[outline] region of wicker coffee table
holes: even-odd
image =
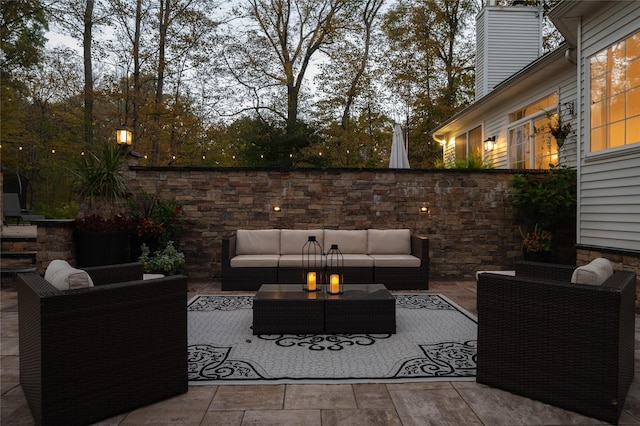
[[[253,334],[309,334],[322,333],[324,329],[324,292],[307,292],[303,290],[301,285],[293,284],[263,284],[256,294],[253,300]]]
[[[373,333],[396,333],[395,298],[383,284],[345,284],[343,293],[338,295],[325,294],[324,315],[325,333],[334,334]]]
[[[321,292],[305,292],[298,284],[265,284],[260,287],[253,300],[253,334],[306,334],[327,333],[331,334],[374,333],[396,333],[395,299],[383,284],[357,284],[345,285],[343,293],[338,295],[332,295]]]

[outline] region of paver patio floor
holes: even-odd
[[[250,385],[192,386],[188,393],[102,421],[100,425],[364,425],[420,425],[437,424],[460,425],[536,425],[604,424],[596,420],[473,382],[433,382],[429,383],[385,384],[289,385]],[[0,392],[0,425],[31,425],[33,421],[19,382],[17,295],[14,288],[1,288],[0,293]],[[476,314],[476,281],[430,281],[430,292],[442,293],[472,313]],[[640,376],[637,371],[629,392],[620,424],[640,425]],[[204,294],[220,293],[220,283],[191,283],[187,300],[197,293]],[[636,367],[640,356],[639,335],[640,323],[636,315]]]

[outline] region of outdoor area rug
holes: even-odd
[[[188,304],[188,372],[190,385],[232,384],[309,383],[350,383],[475,380],[476,356],[477,319],[441,294],[395,294],[397,334],[302,334],[252,335],[252,296],[215,296],[197,295]]]

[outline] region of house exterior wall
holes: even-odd
[[[588,248],[611,248],[636,251],[640,253],[640,143],[590,153],[590,86],[589,61],[592,56],[620,40],[640,30],[640,2],[620,1],[622,2],[608,2],[582,18],[582,23],[577,34],[582,34],[579,40],[580,67],[581,117],[580,136],[581,147],[578,159],[578,182],[577,243]]]

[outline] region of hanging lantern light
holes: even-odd
[[[332,244],[330,249],[327,254],[326,267],[326,274],[328,282],[328,293],[333,294],[339,294],[343,293],[344,275],[343,271],[344,261],[343,255],[339,249],[337,244]]]
[[[322,249],[315,236],[309,236],[307,242],[303,245],[302,252],[302,270],[303,290],[311,292],[322,290],[323,275],[322,270],[323,266],[322,253]]]

